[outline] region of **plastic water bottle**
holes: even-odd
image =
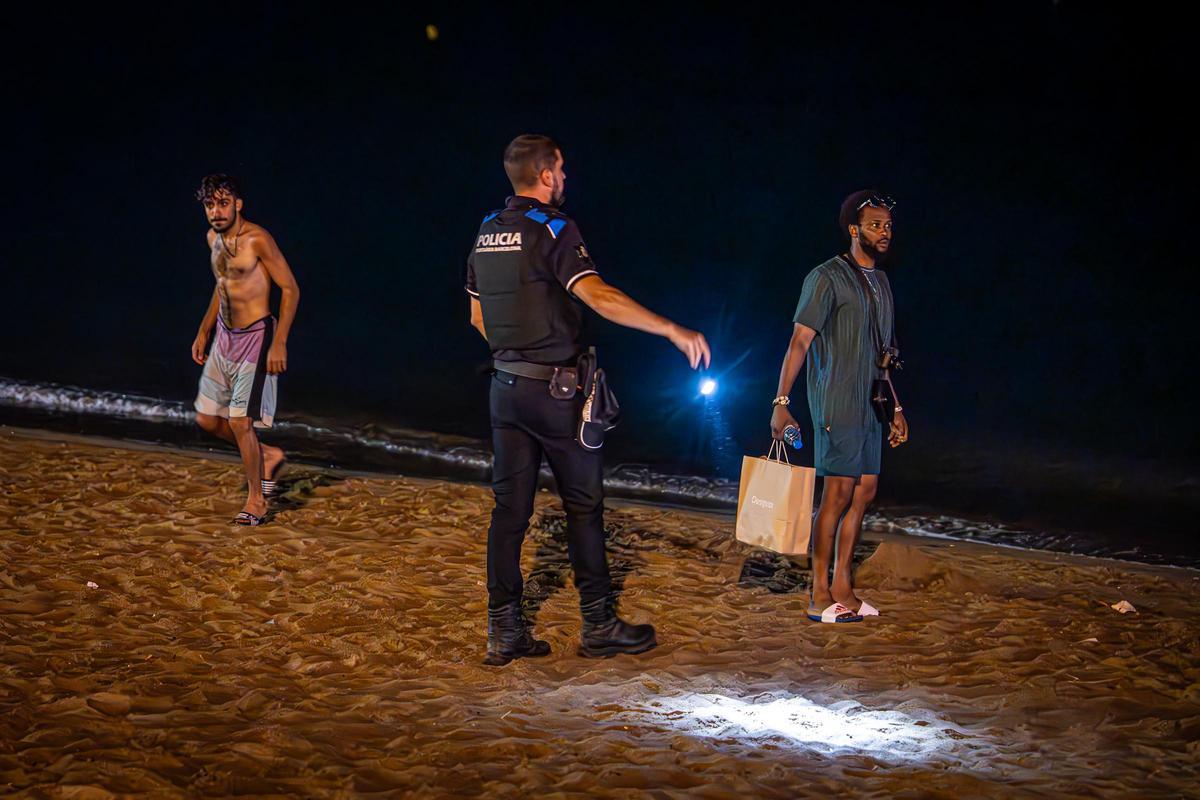
[[[793,425],[788,425],[783,432],[783,439],[795,449],[801,449],[803,445],[800,429]]]

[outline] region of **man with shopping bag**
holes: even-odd
[[[893,300],[888,278],[878,266],[888,254],[893,234],[893,199],[865,189],[849,196],[842,205],[838,223],[851,242],[847,252],[820,265],[806,276],[794,320],[794,332],[783,362],[771,420],[773,438],[782,440],[785,428],[797,424],[787,408],[791,390],[802,365],[807,361],[807,393],[814,429],[814,466],[824,484],[813,544],[813,583],[809,619],[822,622],[860,622],[864,616],[877,616],[879,611],[855,595],[851,572],[853,552],[867,507],[875,497],[879,477],[884,424],[888,427],[890,444],[894,447],[908,440],[908,427],[891,382],[891,371],[900,367],[895,341]],[[836,551],[836,556],[831,583],[828,569]]]

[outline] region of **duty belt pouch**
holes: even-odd
[[[580,356],[578,363],[578,372],[585,399],[582,408],[577,440],[585,450],[598,450],[603,446],[605,433],[615,427],[619,422],[620,410],[615,396],[608,387],[604,371],[596,367],[596,357],[594,352],[588,352]]]
[[[554,369],[553,375],[549,381],[549,391],[552,398],[563,400],[573,399],[579,389],[577,368],[561,367]]]
[[[893,422],[896,403],[896,399],[890,381],[885,379],[877,379],[872,382],[870,401],[877,420],[885,425],[889,425]]]

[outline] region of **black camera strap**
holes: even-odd
[[[884,348],[884,338],[882,334],[882,312],[878,302],[876,289],[872,286],[870,280],[861,268],[857,266],[851,255],[845,253],[841,257],[862,286],[870,305],[871,315],[871,331],[877,355],[882,353]],[[890,340],[892,348],[896,346],[894,326]],[[879,291],[884,291],[883,283],[878,281]]]
[[[847,266],[857,277],[869,301],[872,319],[871,330],[878,358],[883,352],[882,312],[877,294],[865,272],[854,261],[849,253],[840,257],[846,262]],[[882,379],[877,379],[872,389],[872,405],[878,406],[876,413],[881,422],[891,423],[894,415],[893,406],[900,406],[891,378],[891,370],[876,366],[882,375]],[[893,323],[890,347],[896,348],[895,327]],[[877,280],[880,292],[884,290],[884,283]],[[886,394],[882,387],[886,384]]]

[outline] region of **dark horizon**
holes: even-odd
[[[499,160],[503,147],[517,132],[544,132],[559,138],[566,152],[568,204],[604,277],[655,310],[708,334],[722,386],[715,412],[695,399],[695,379],[669,344],[595,320],[592,329],[626,413],[609,455],[726,475],[742,453],[766,448],[769,407],[801,280],[812,267],[845,248],[834,221],[844,195],[870,185],[898,197],[896,249],[886,266],[895,289],[900,341],[907,365],[897,384],[913,429],[913,444],[885,456],[885,477],[969,443],[1187,466],[1200,440],[1184,416],[1190,405],[1188,285],[1174,270],[1182,235],[1160,230],[1179,210],[1185,130],[1164,118],[1184,53],[1149,15],[1101,13],[1072,1],[983,8],[861,6],[854,17],[812,8],[770,17],[639,14],[393,12],[366,20],[268,4],[241,8],[234,25],[215,28],[208,10],[128,11],[25,11],[27,36],[9,54],[9,107],[22,110],[8,148],[13,192],[4,213],[10,317],[18,334],[0,349],[0,375],[191,399],[198,372],[187,351],[211,289],[195,187],[206,172],[228,171],[243,180],[247,215],[273,232],[303,287],[278,413],[397,424],[486,438],[485,347],[468,324],[462,265],[480,217],[510,194]]]

